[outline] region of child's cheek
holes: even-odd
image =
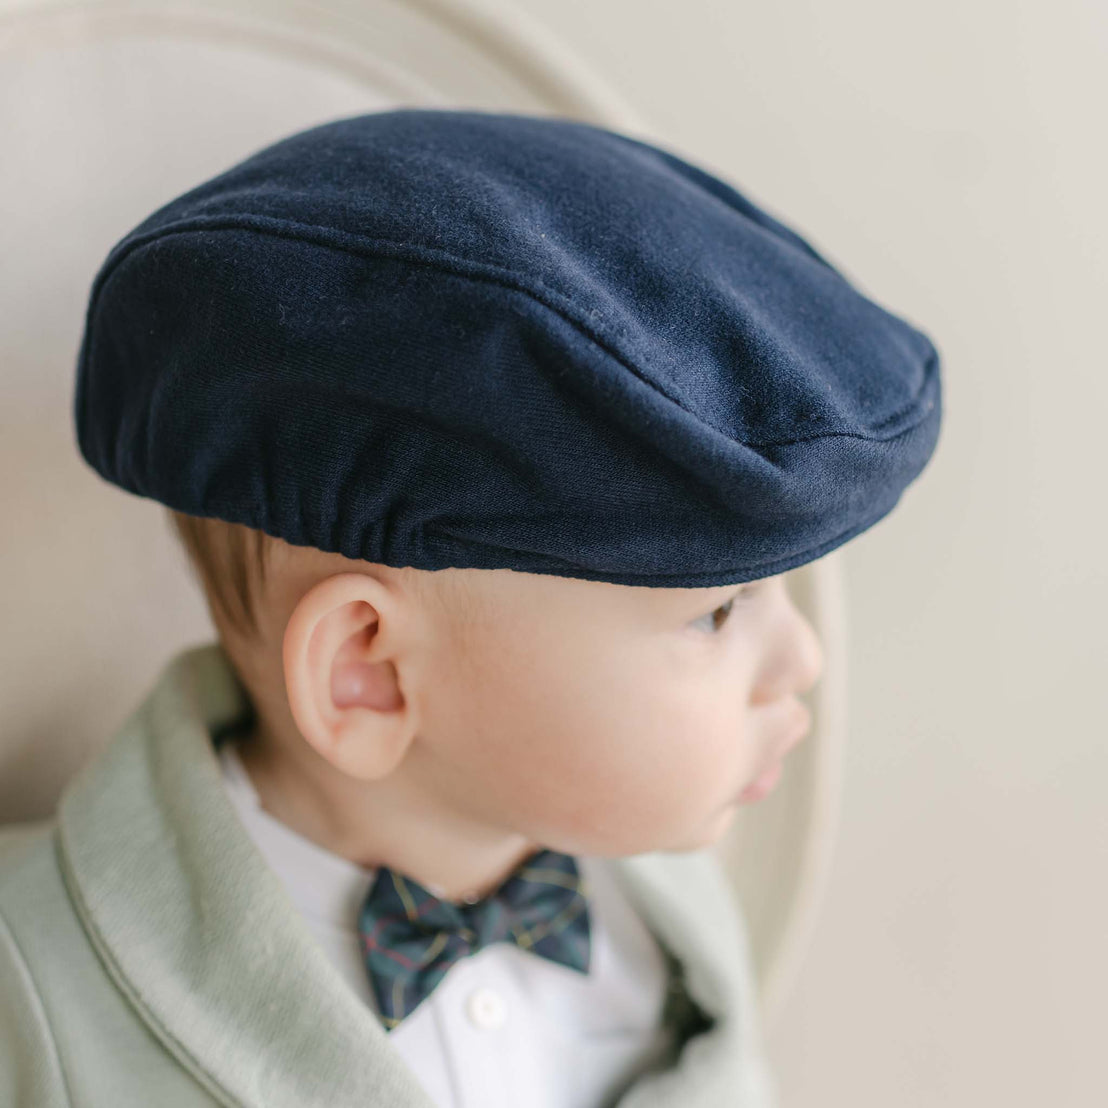
[[[619,725],[593,730],[578,729],[559,743],[552,735],[545,755],[531,765],[530,783],[520,782],[530,801],[531,813],[540,814],[547,828],[572,837],[573,848],[590,853],[620,855],[665,848],[691,836],[740,788],[740,750],[719,730],[718,721],[649,719],[631,713]]]

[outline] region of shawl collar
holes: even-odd
[[[355,995],[326,957],[241,824],[225,791],[213,736],[250,710],[247,696],[220,643],[212,642],[181,651],[168,662],[151,691],[106,747],[71,780],[58,805],[58,847],[63,877],[78,916],[111,977],[153,1033],[218,1102],[246,1108],[297,1108],[320,1103],[332,1108],[434,1108],[372,1011]],[[743,921],[718,862],[706,850],[687,854],[656,853],[604,860],[665,949],[683,967],[687,992],[714,1024],[688,1041],[673,1067],[641,1075],[612,1108],[745,1108],[771,1105]]]

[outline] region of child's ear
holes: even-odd
[[[299,601],[286,626],[282,650],[285,685],[291,713],[303,738],[323,757],[346,774],[366,781],[386,777],[402,760],[417,730],[413,707],[401,692],[396,663],[397,630],[403,615],[402,606],[387,585],[367,574],[345,573],[328,577],[311,588]]]

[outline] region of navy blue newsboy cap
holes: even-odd
[[[939,355],[926,334],[865,296],[801,237],[722,180],[653,144],[573,119],[463,110],[402,108],[330,122],[280,140],[157,210],[114,246],[93,282],[77,371],[74,411],[80,453],[106,481],[185,513],[244,524],[294,543],[390,566],[502,568],[644,586],[699,587],[737,583],[786,571],[831,551],[884,517],[926,465],[938,441],[941,408]]]

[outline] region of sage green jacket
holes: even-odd
[[[5,1108],[198,1108],[219,1104],[248,1108],[435,1108],[374,1015],[334,969],[237,817],[222,780],[212,733],[240,717],[249,703],[218,642],[184,649],[170,660],[146,698],[107,745],[67,784],[53,819],[0,830],[0,1107]],[[660,852],[606,861],[662,944],[682,965],[687,993],[715,1023],[691,1037],[668,1067],[643,1074],[617,1099],[618,1108],[772,1108],[776,1094],[765,1059],[745,926],[737,900],[713,853],[703,850],[682,854]]]

